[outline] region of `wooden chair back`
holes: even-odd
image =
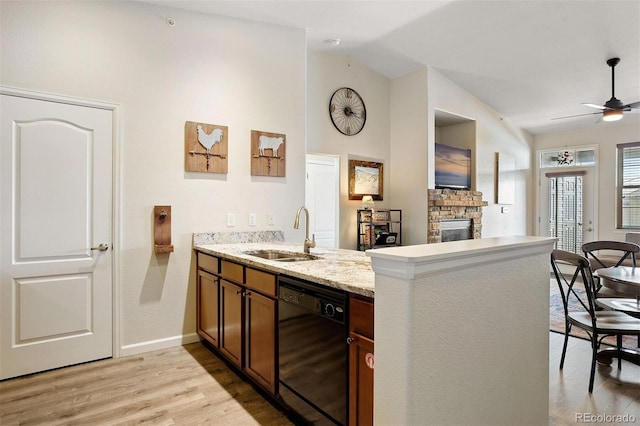
[[[637,255],[640,251],[640,245],[632,242],[623,241],[606,241],[595,241],[584,243],[581,247],[585,257],[590,261],[592,269],[596,269],[608,267],[616,267],[622,265],[628,258],[631,266],[636,266],[636,259]],[[612,252],[615,254],[607,254]]]
[[[554,275],[558,284],[562,300],[565,313],[565,318],[568,318],[569,312],[582,311],[588,312],[595,328],[596,318],[595,314],[596,306],[595,302],[596,286],[589,260],[585,257],[578,254],[556,249],[551,252],[551,263]]]

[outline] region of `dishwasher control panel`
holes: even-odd
[[[290,279],[283,279],[281,278],[279,282],[279,298],[281,302],[289,303],[307,311],[311,311],[315,314],[341,322],[346,322],[346,313],[347,295],[321,287],[322,286]]]

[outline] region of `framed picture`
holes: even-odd
[[[364,195],[371,195],[374,200],[383,200],[383,163],[361,161],[355,160],[349,160],[349,200],[361,200]]]

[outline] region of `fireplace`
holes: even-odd
[[[482,200],[482,193],[477,191],[446,189],[428,189],[428,228],[427,243],[436,243],[449,241],[481,238],[482,220],[482,207],[487,206],[487,202]]]
[[[462,240],[473,239],[472,228],[472,221],[469,219],[454,219],[450,220],[442,220],[440,224],[441,242],[455,241]]]

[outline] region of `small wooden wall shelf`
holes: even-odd
[[[156,254],[163,253],[169,253],[174,251],[174,247],[171,243],[171,206],[154,206],[154,250]]]

